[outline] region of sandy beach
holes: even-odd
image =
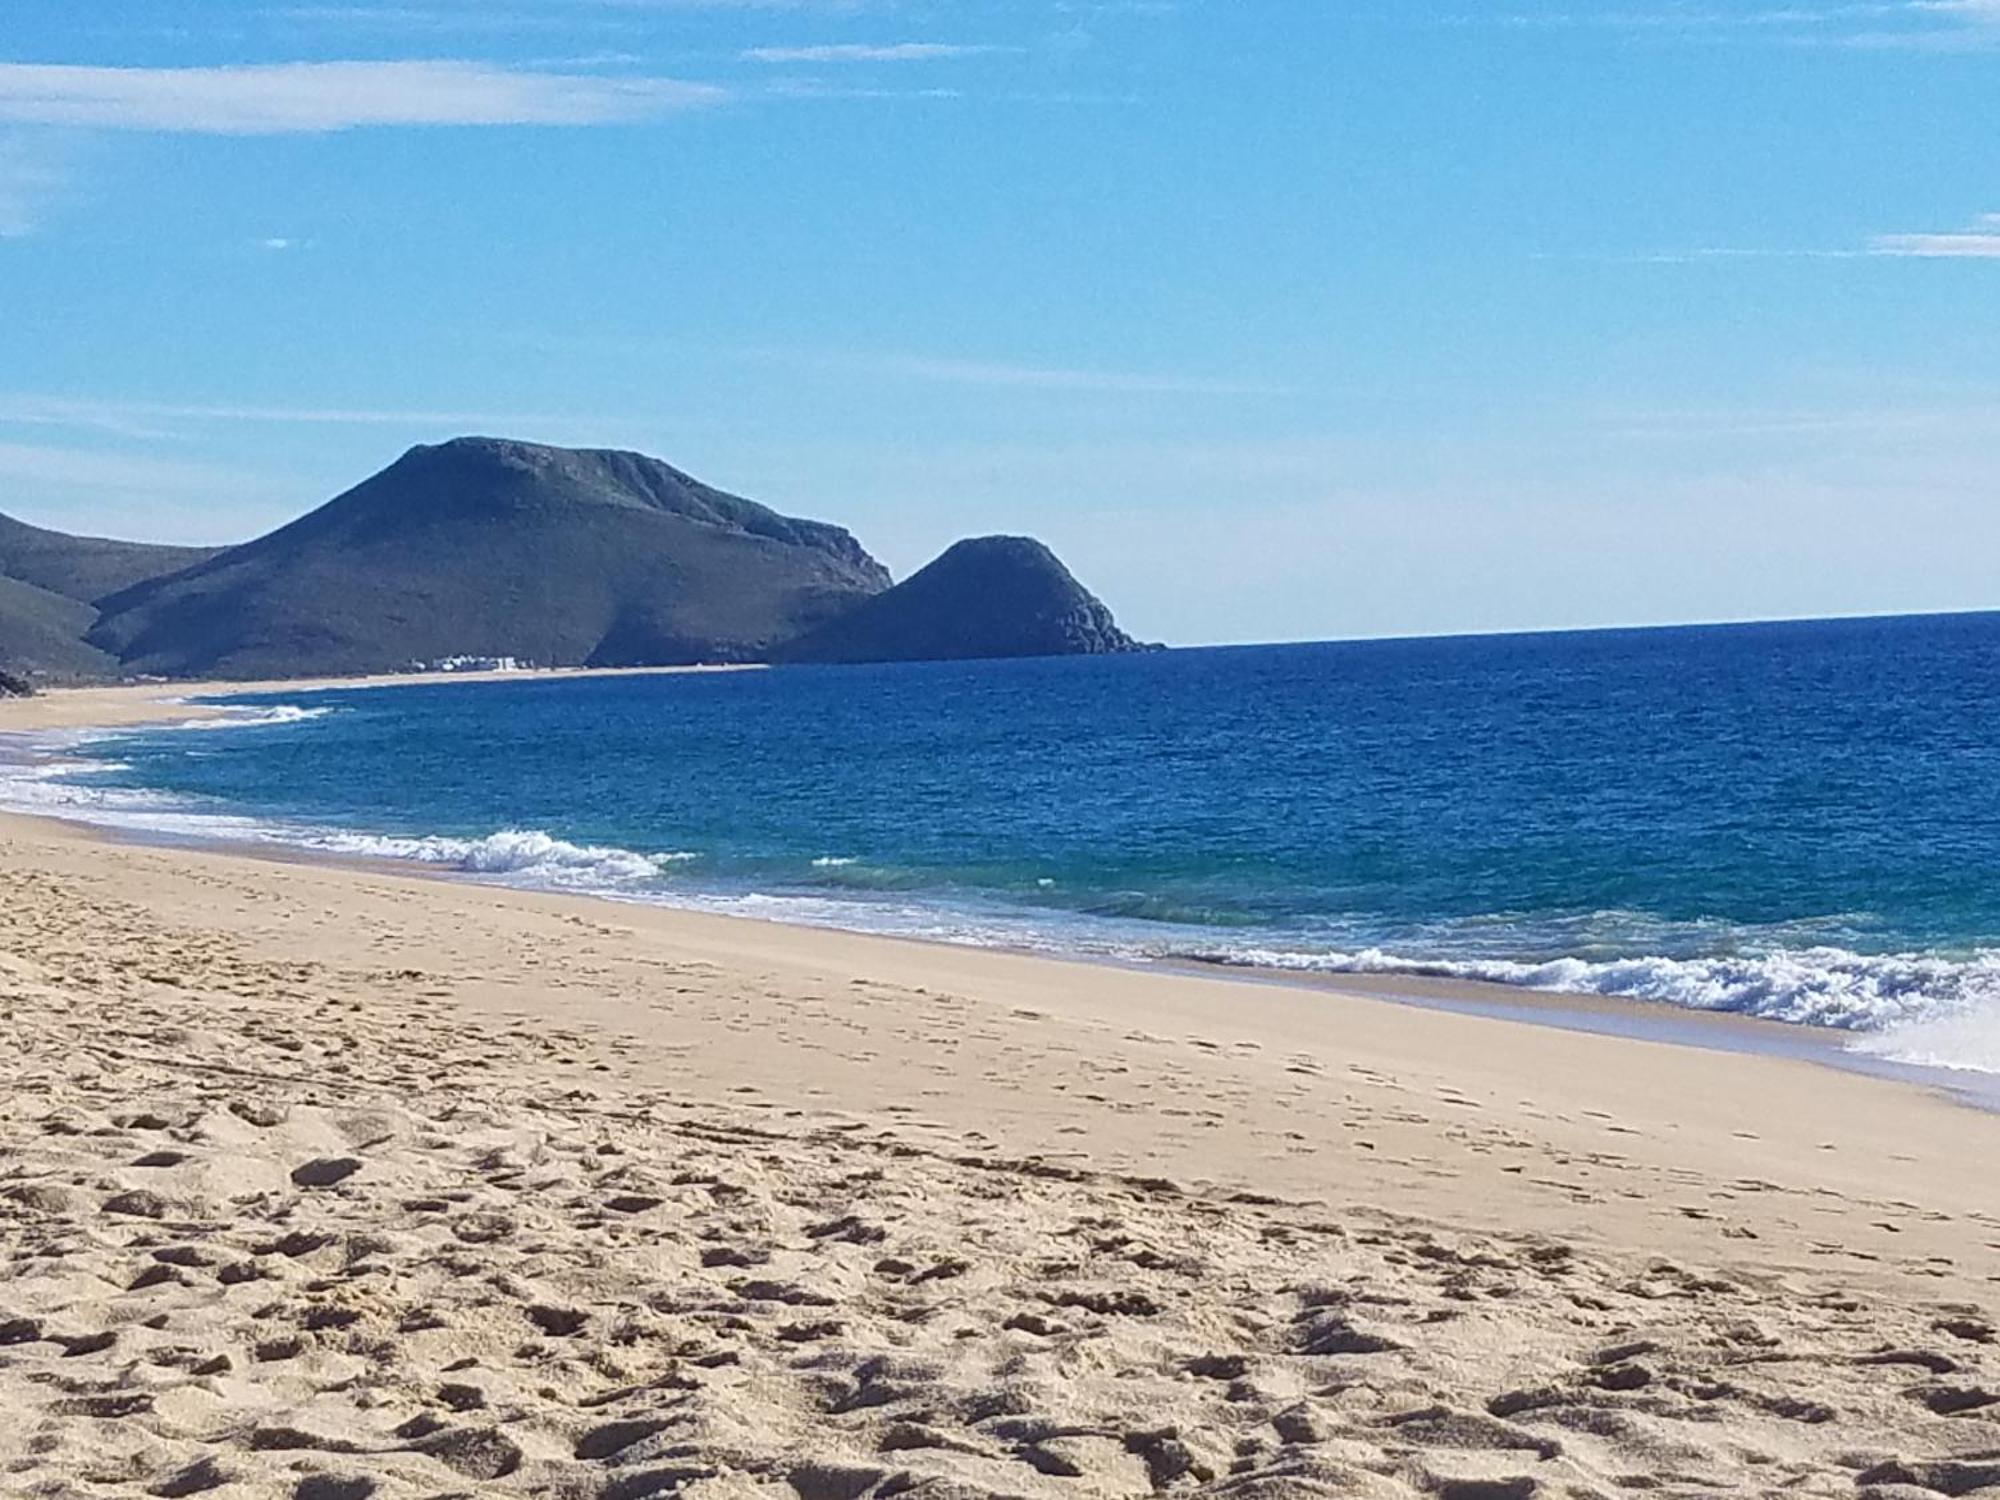
[[[0,1415],[0,1492],[25,1495],[736,1497],[1211,1496],[1524,1497],[2000,1494],[2000,1206],[1991,1187],[2000,1120],[1931,1091],[1796,1059],[1572,1031],[1328,991],[912,944],[361,869],[110,842],[78,829],[0,818]],[[0,731],[142,721],[186,686],[67,694],[0,707]]]
[[[168,682],[56,688],[29,699],[0,699],[0,734],[121,727],[216,716],[221,710],[189,699],[270,693],[297,694],[349,689],[508,681],[562,681],[597,678],[764,670],[758,666],[714,665],[706,666],[457,672],[407,672],[369,677],[317,678],[230,682]]]

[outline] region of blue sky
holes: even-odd
[[[9,0],[0,21],[0,510],[47,525],[160,539],[234,541],[302,512],[420,443],[471,430],[642,450],[785,510],[844,522],[901,575],[965,533],[1040,534],[1143,635],[1191,643],[2000,605],[2000,0],[1893,0],[1847,4],[1232,0],[200,0]]]

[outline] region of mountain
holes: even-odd
[[[114,676],[119,666],[113,657],[83,640],[100,616],[95,601],[153,577],[185,568],[212,555],[210,550],[149,545],[73,536],[40,528],[0,515],[0,666],[15,673],[67,680]]]
[[[843,528],[792,518],[701,483],[657,460],[626,452],[562,449],[500,439],[463,438],[413,449],[389,468],[288,526],[163,578],[142,581],[106,599],[87,640],[130,671],[175,676],[277,676],[362,673],[455,655],[508,656],[546,665],[616,665],[758,660],[889,586],[889,575]]]
[[[75,536],[35,527],[0,514],[0,575],[73,600],[91,603],[143,581],[190,566],[214,555],[215,549],[163,546]]]
[[[1108,609],[1080,584],[1046,545],[1026,537],[993,536],[962,541],[906,581],[855,605],[852,609],[779,648],[774,660],[796,663],[849,663],[1121,653],[1147,649],[1120,630]]]
[[[183,678],[342,675],[392,670],[449,656],[508,657],[539,665],[667,665],[701,661],[881,661],[1121,652],[1139,648],[1043,544],[1025,538],[991,537],[960,543],[900,586],[843,528],[781,515],[642,455],[470,437],[413,449],[388,468],[284,528],[221,552],[63,536],[0,517],[0,669],[57,680],[143,674]]]
[[[97,611],[89,604],[59,595],[14,578],[0,576],[0,668],[20,675],[64,680],[96,678],[114,674],[118,663],[111,656],[86,644],[83,638],[97,619]]]

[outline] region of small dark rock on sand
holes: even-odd
[[[354,1158],[320,1158],[305,1163],[291,1171],[291,1180],[297,1187],[322,1188],[335,1186],[351,1177],[362,1168],[363,1162]]]

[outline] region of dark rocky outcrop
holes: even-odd
[[[0,698],[15,697],[30,697],[35,695],[37,690],[29,679],[0,666]]]
[[[961,541],[913,577],[778,649],[775,660],[796,663],[852,663],[1126,653],[1146,649],[1119,628],[1109,610],[1080,584],[1046,546],[1030,538],[997,536]]]
[[[562,449],[500,439],[464,438],[412,450],[388,469],[284,528],[162,579],[149,580],[108,599],[88,641],[132,671],[174,676],[278,676],[378,671],[453,655],[510,656],[541,665],[615,665],[757,660],[889,585],[888,573],[841,527],[791,518],[708,486],[657,460],[626,452]]]

